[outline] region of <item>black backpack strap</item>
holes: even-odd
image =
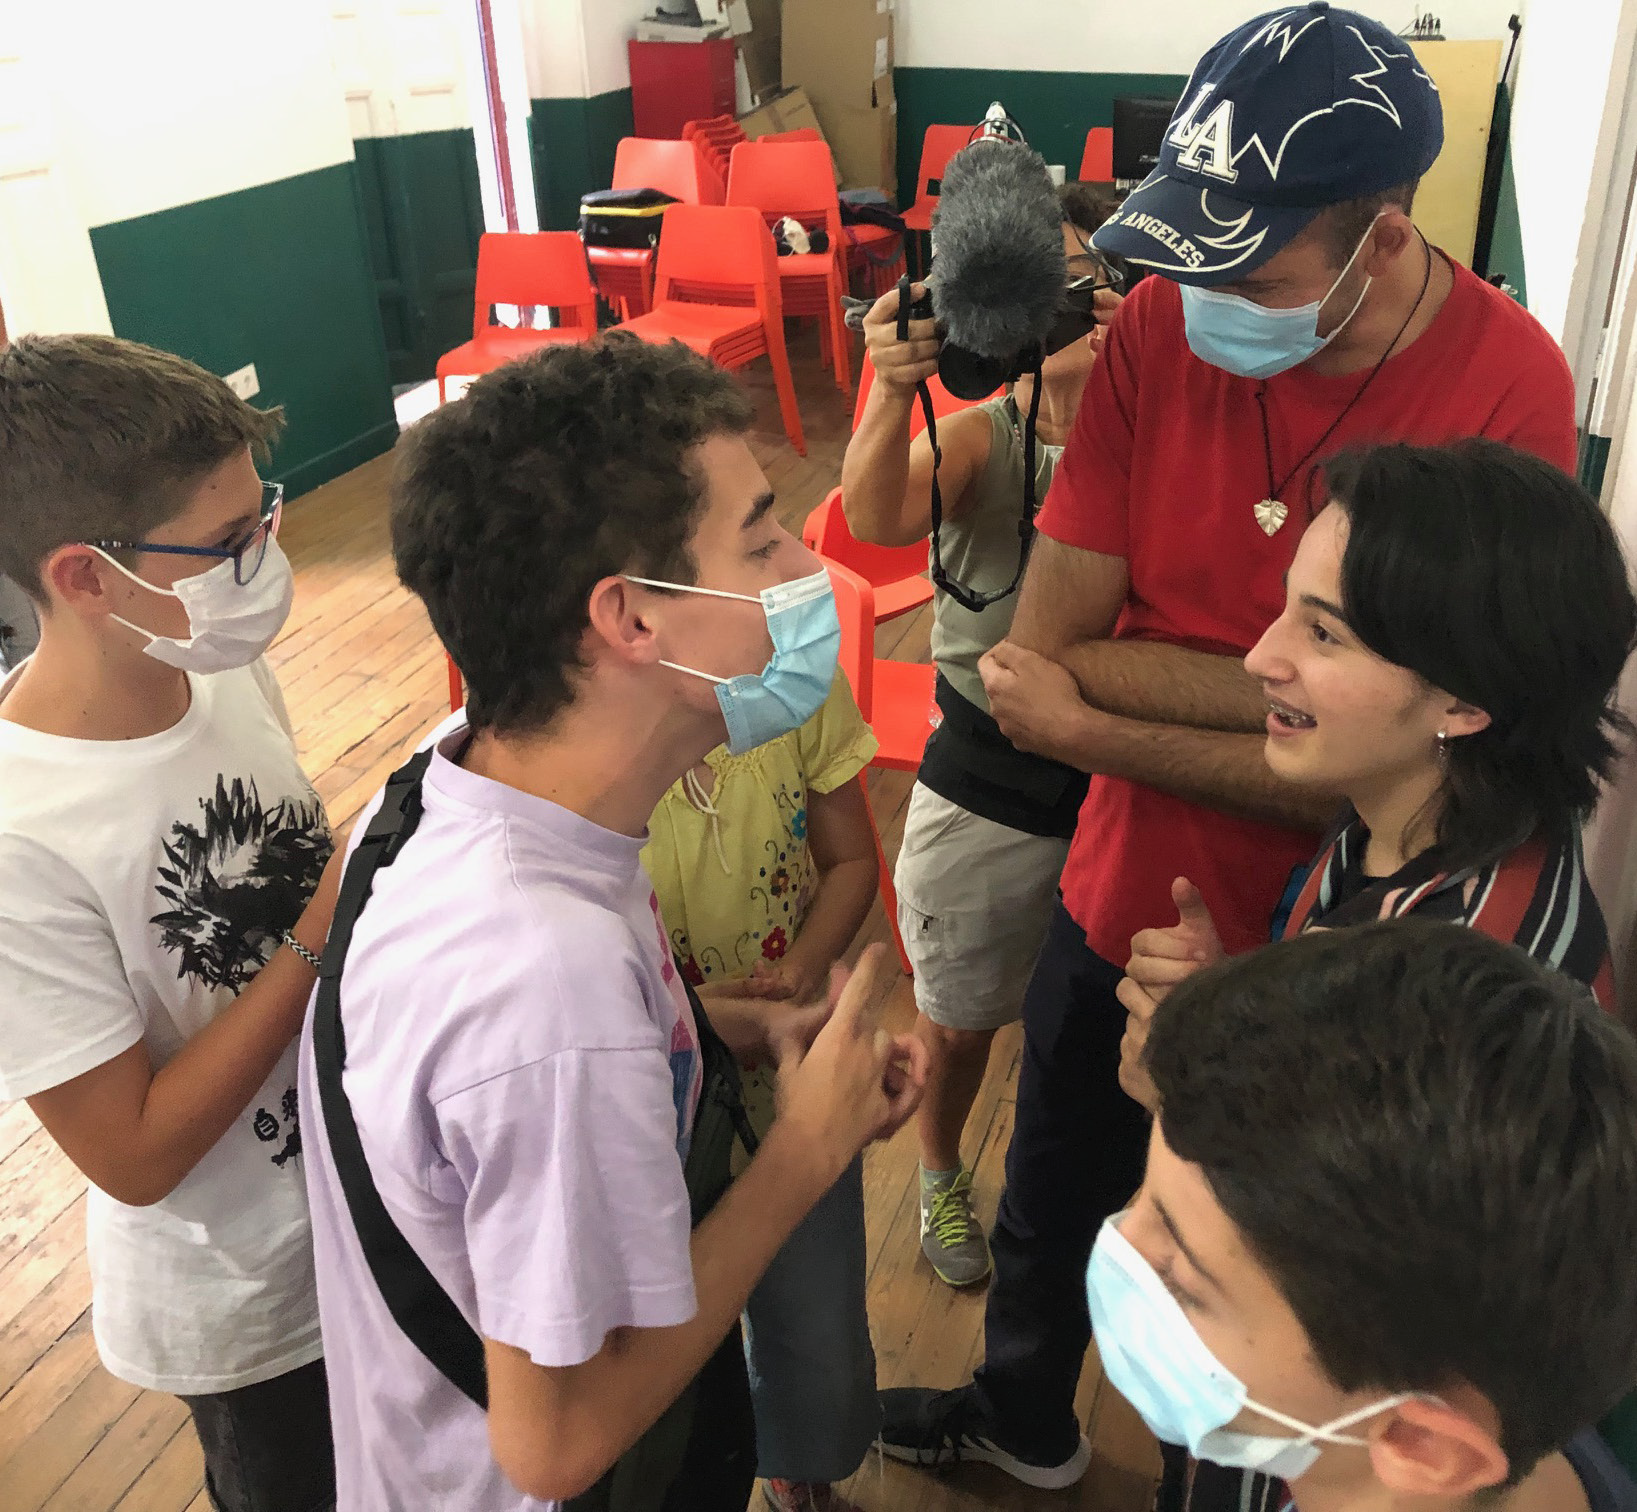
[[[369,1270],[394,1321],[433,1366],[484,1411],[488,1407],[483,1342],[392,1220],[371,1176],[342,1076],[347,1055],[340,1008],[341,976],[353,931],[369,898],[378,869],[393,862],[422,818],[421,784],[432,754],[420,752],[390,777],[380,807],[346,865],[320,974],[314,1010],[313,1055],[325,1128],[336,1172]]]

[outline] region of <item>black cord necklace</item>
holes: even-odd
[[[1430,283],[1433,253],[1425,237],[1420,237],[1427,258],[1423,282],[1417,298],[1394,339],[1351,398],[1316,442],[1280,482],[1275,481],[1270,429],[1266,401],[1266,380],[1259,384],[1256,394],[1260,414],[1268,490],[1263,500],[1256,504],[1254,512],[1258,524],[1269,537],[1278,532],[1288,517],[1288,508],[1279,496],[1317,454],[1363,397],[1394,353],[1425,298]]]

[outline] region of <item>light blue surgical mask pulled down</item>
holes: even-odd
[[[823,569],[808,576],[788,581],[750,595],[625,575],[628,581],[650,587],[762,604],[774,650],[772,657],[760,673],[724,678],[670,661],[660,662],[663,666],[716,684],[716,694],[726,725],[729,751],[736,756],[800,727],[821,708],[834,682],[842,633],[829,574]]]
[[[1291,308],[1267,308],[1239,295],[1188,285],[1180,285],[1187,343],[1201,360],[1235,375],[1255,379],[1269,378],[1307,361],[1334,340],[1358,312],[1374,279],[1367,278],[1354,307],[1326,337],[1316,334],[1320,311],[1347,275],[1374,227],[1373,223],[1326,294],[1317,301]]]
[[[1122,1213],[1106,1221],[1093,1250],[1087,1272],[1088,1303],[1101,1362],[1107,1377],[1161,1441],[1186,1446],[1195,1458],[1293,1481],[1313,1467],[1325,1443],[1368,1448],[1368,1440],[1341,1432],[1411,1398],[1413,1392],[1392,1395],[1317,1427],[1253,1401],[1244,1385],[1214,1357],[1151,1266],[1118,1231]],[[1246,1408],[1293,1431],[1295,1436],[1257,1435],[1227,1428]]]

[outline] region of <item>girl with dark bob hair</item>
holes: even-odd
[[[1605,925],[1584,873],[1579,832],[1631,727],[1612,699],[1637,633],[1637,605],[1614,531],[1590,494],[1550,464],[1491,440],[1469,440],[1442,447],[1390,445],[1344,455],[1326,465],[1322,480],[1329,501],[1307,529],[1288,575],[1286,608],[1245,660],[1268,699],[1266,759],[1277,774],[1344,799],[1343,816],[1304,878],[1295,879],[1273,927],[1275,937],[1409,914],[1455,921],[1512,943],[1590,985],[1605,1005],[1613,1001]],[[1121,996],[1131,1014],[1127,1090],[1147,1089],[1134,1063],[1153,1004],[1171,985],[1223,951],[1195,889],[1178,878],[1179,924],[1138,934]]]
[[[1274,938],[1412,914],[1461,924],[1510,943],[1591,987],[1606,1008],[1614,1001],[1605,925],[1584,873],[1579,831],[1631,726],[1611,700],[1637,633],[1637,606],[1614,532],[1590,495],[1552,465],[1492,441],[1472,440],[1436,448],[1391,445],[1340,456],[1323,470],[1326,506],[1307,529],[1288,575],[1286,608],[1245,660],[1264,686],[1269,708],[1265,757],[1276,773],[1345,799],[1340,820],[1310,868],[1297,874],[1273,923]],[[1208,913],[1190,883],[1176,880],[1179,924],[1138,933],[1118,996],[1129,1012],[1120,1076],[1126,1091],[1153,1110],[1158,1100],[1141,1059],[1154,1006],[1175,984],[1223,952]],[[1172,1459],[1158,1505],[1175,1508],[1184,1482],[1194,1511],[1283,1503],[1262,1475]]]

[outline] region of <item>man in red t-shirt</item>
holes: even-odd
[[[1149,269],[1114,321],[1044,508],[1011,636],[984,659],[983,680],[995,717],[1013,743],[1093,774],[1061,883],[1061,901],[1024,1001],[1025,1046],[986,1316],[986,1362],[971,1385],[942,1393],[916,1387],[883,1393],[885,1450],[920,1464],[980,1458],[1037,1487],[1073,1484],[1090,1458],[1072,1403],[1090,1333],[1083,1274],[1098,1228],[1139,1186],[1149,1137],[1146,1115],[1117,1085],[1124,1013],[1113,996],[1136,931],[1174,920],[1170,883],[1183,874],[1196,882],[1231,951],[1260,944],[1291,870],[1311,857],[1334,805],[1276,779],[1264,762],[1266,700],[1240,660],[1284,605],[1283,579],[1303,528],[1324,501],[1311,493],[1319,462],[1348,444],[1490,435],[1571,469],[1576,455],[1572,384],[1562,353],[1527,312],[1424,241],[1409,217],[1415,187],[1442,147],[1441,105],[1409,46],[1373,20],[1317,2],[1248,21],[1204,56],[1177,108],[1157,169],[1094,238],[1098,247]]]

